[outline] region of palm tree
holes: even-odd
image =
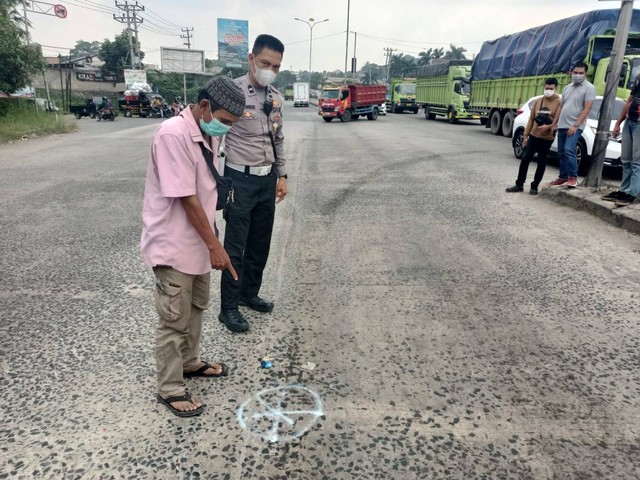
[[[443,57],[444,55],[444,48],[435,48],[432,53],[432,57],[433,59],[437,59]]]
[[[419,52],[417,64],[420,66],[429,65],[431,61],[433,52],[433,48],[430,48],[426,51]]]
[[[451,44],[450,46],[450,50],[446,52],[445,57],[446,58],[457,60],[463,60],[467,58],[464,53],[467,50],[463,47],[455,47],[455,45]]]

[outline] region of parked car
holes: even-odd
[[[386,103],[382,103],[379,107],[379,110],[378,114],[381,115],[386,115],[387,113],[387,108]]]
[[[585,176],[591,163],[598,122],[598,116],[603,97],[597,96],[587,119],[587,125],[576,147],[576,155],[578,163],[578,175]],[[517,111],[518,115],[514,121],[513,129],[512,144],[515,157],[521,160],[524,150],[522,144],[524,131],[530,116],[532,106],[541,96],[535,96],[528,101]],[[621,145],[620,138],[616,139],[611,138],[608,143],[604,162],[605,166],[620,169],[622,165],[621,160]],[[610,126],[610,130],[612,130],[619,115],[626,102],[616,97]],[[557,155],[557,135],[549,153]]]

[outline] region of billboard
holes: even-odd
[[[248,20],[239,20],[218,18],[218,54],[219,66],[226,68],[237,68],[248,69]]]
[[[129,89],[130,85],[135,84],[133,83],[146,84],[147,82],[147,78],[146,71],[144,70],[124,69],[125,88]]]
[[[163,72],[188,73],[193,73],[202,74],[205,70],[205,52],[202,50],[198,50],[174,48],[161,47],[161,68]]]

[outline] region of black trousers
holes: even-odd
[[[529,164],[533,160],[534,154],[538,153],[537,166],[534,178],[531,187],[537,189],[543,178],[546,169],[548,153],[553,142],[553,140],[545,140],[529,135],[527,144],[519,169],[518,177],[516,181],[516,185],[523,186],[526,180]]]
[[[221,277],[221,310],[237,309],[240,298],[250,299],[258,295],[261,286],[264,269],[269,255],[274,219],[277,176],[274,170],[268,176],[258,176],[246,174],[226,167],[224,175],[233,178],[235,201],[228,206],[225,231],[224,246],[239,277],[238,281],[233,280],[231,274],[225,270]]]

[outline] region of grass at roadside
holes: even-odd
[[[40,136],[46,135],[72,132],[77,130],[77,124],[75,119],[69,115],[56,115],[52,113],[41,112],[37,112],[30,108],[21,108],[17,107],[4,110],[0,115],[0,143],[6,143],[13,140],[19,140],[25,137]]]

